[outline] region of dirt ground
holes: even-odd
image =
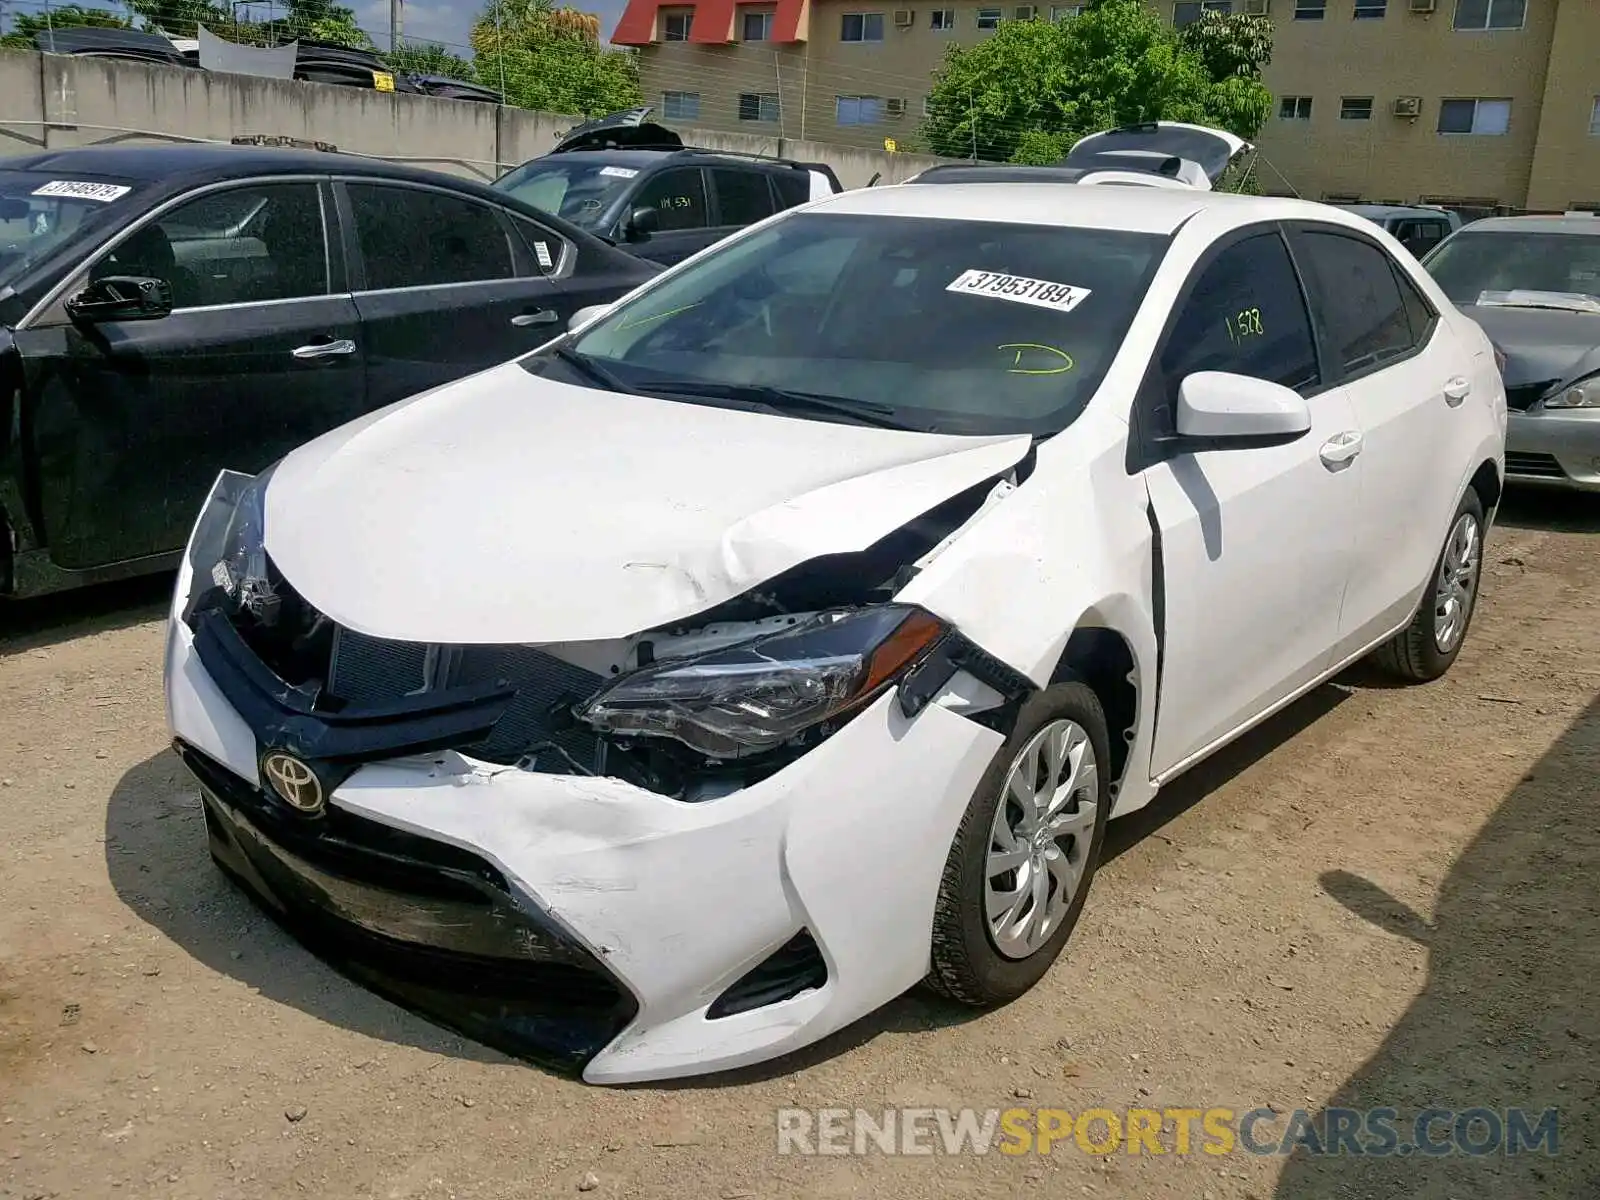
[[[1398,690],[1363,672],[1319,690],[1111,830],[1107,861],[1067,955],[1035,991],[1004,1010],[975,1017],[914,993],[808,1053],[754,1072],[667,1088],[592,1089],[513,1062],[410,1016],[346,982],[276,930],[208,862],[195,790],[165,746],[159,656],[165,581],[23,609],[0,640],[0,1197],[413,1197],[666,1196],[690,1198],[999,1196],[1181,1197],[1185,1200],[1600,1197],[1600,1000],[1600,503],[1555,496],[1514,498],[1489,546],[1482,607],[1456,670],[1434,686]],[[1388,1159],[1091,1155],[1066,1145],[1047,1156],[797,1157],[777,1154],[774,1111],[782,1107],[977,1106],[1306,1108],[1392,1106],[1406,1113],[1426,1106],[1561,1109],[1556,1155]]]

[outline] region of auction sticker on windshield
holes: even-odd
[[[33,191],[31,195],[69,198],[109,202],[118,199],[131,191],[131,187],[104,183],[67,181],[58,180],[46,183]]]
[[[1090,295],[1090,289],[1045,280],[977,270],[967,270],[947,286],[947,292],[986,296],[1069,313]]]
[[[638,175],[638,169],[614,166],[605,166],[598,172],[602,176],[630,179]]]

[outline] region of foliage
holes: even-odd
[[[398,74],[425,76],[442,76],[467,82],[479,82],[474,64],[456,54],[443,45],[419,42],[405,45],[393,51],[384,52],[383,57],[393,71]]]
[[[1180,31],[1178,39],[1182,47],[1199,55],[1212,79],[1223,80],[1236,75],[1251,79],[1261,79],[1263,67],[1271,63],[1273,28],[1268,17],[1203,10],[1199,18]]]
[[[1102,0],[1078,17],[1060,22],[1009,21],[977,46],[948,48],[942,68],[936,73],[923,132],[933,154],[1019,162],[1057,162],[1079,137],[1121,124],[1155,120],[1187,121],[1226,129],[1252,140],[1270,112],[1271,96],[1257,75],[1239,72],[1239,66],[1258,68],[1270,54],[1270,38],[1263,54],[1255,24],[1229,25],[1219,32],[1215,20],[1189,44],[1142,0]],[[1228,69],[1226,74],[1212,74],[1211,65]],[[1223,18],[1227,21],[1255,22],[1256,18]]]
[[[508,103],[549,112],[593,116],[628,108],[642,103],[637,59],[630,52],[602,48],[598,17],[569,8],[554,6],[551,0],[491,0],[471,30],[478,82],[504,91]]]
[[[117,14],[105,10],[84,8],[76,3],[50,9],[48,22],[44,13],[18,13],[14,16],[11,32],[0,38],[0,47],[33,49],[35,35],[53,29],[63,29],[75,27],[131,28],[131,22]]]
[[[129,0],[128,6],[144,23],[146,27],[176,37],[192,38],[197,36],[197,28],[201,23],[216,30],[231,30],[235,23],[232,9],[226,3],[212,3],[207,0]]]

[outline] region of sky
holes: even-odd
[[[407,41],[435,41],[463,50],[467,46],[470,27],[488,0],[409,0],[404,4],[403,31]],[[358,22],[381,48],[388,46],[389,0],[343,0],[356,10]],[[627,0],[570,0],[573,6],[600,15],[603,34],[609,38]],[[0,14],[8,15],[18,12],[43,13],[46,0],[0,0]],[[125,11],[121,5],[111,0],[76,0],[85,6]],[[266,7],[257,0],[249,8],[259,10]],[[50,0],[58,5],[70,0]]]

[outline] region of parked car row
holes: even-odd
[[[91,573],[108,546],[170,545],[172,520],[188,525],[167,629],[165,690],[175,748],[201,787],[209,848],[218,865],[308,944],[386,996],[509,1052],[611,1084],[756,1064],[817,1041],[921,982],[960,1003],[987,1008],[1026,993],[1063,953],[1097,867],[1106,824],[1347,665],[1369,656],[1403,682],[1438,679],[1460,655],[1478,602],[1484,543],[1510,475],[1508,379],[1538,378],[1526,422],[1590,406],[1594,363],[1570,350],[1600,315],[1586,244],[1534,244],[1600,227],[1481,222],[1447,237],[1423,264],[1375,221],[1325,205],[1216,191],[1244,146],[1163,124],[1108,131],[1073,163],[1000,180],[975,167],[843,194],[820,169],[675,146],[635,113],[600,124],[489,188],[333,154],[230,148],[79,152],[5,163],[0,191],[17,238],[0,259],[0,313],[18,407],[3,499],[36,562]],[[736,170],[761,184],[770,207],[664,270],[640,257],[686,193],[719,220]]]

